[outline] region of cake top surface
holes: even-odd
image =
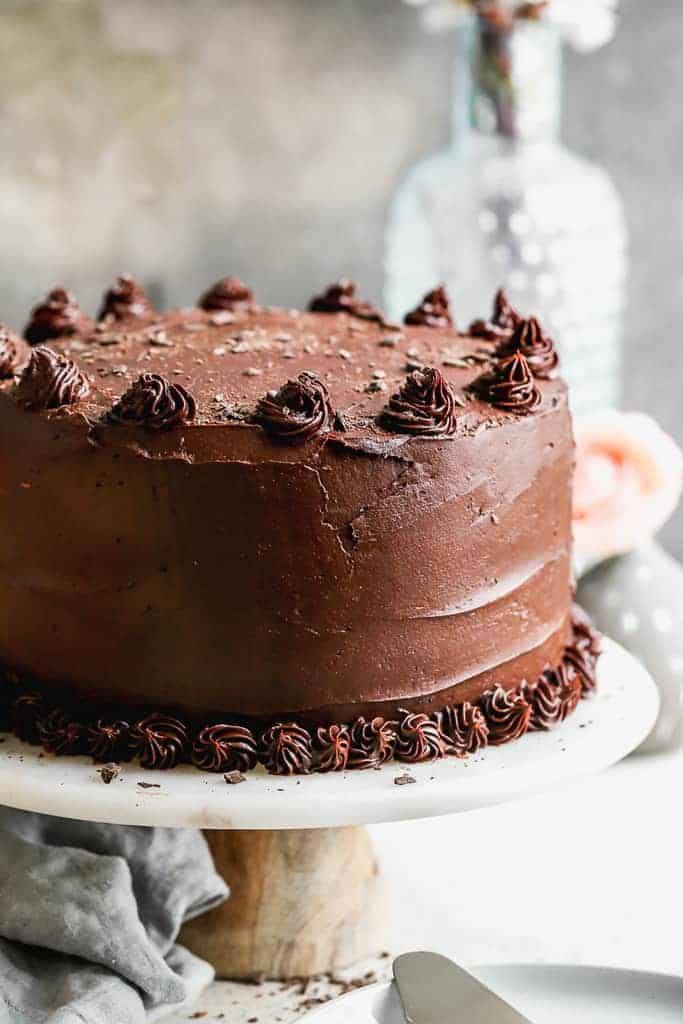
[[[3,381],[2,390],[18,399],[26,389],[27,360],[36,362],[45,345],[62,361],[59,395],[46,410],[48,415],[78,414],[106,431],[132,423],[140,403],[134,389],[142,374],[158,375],[178,417],[164,421],[164,426],[182,426],[186,431],[208,424],[263,426],[267,419],[268,402],[295,407],[291,394],[283,395],[287,382],[323,384],[319,395],[329,414],[322,424],[326,430],[375,435],[468,433],[516,415],[552,407],[564,398],[564,385],[555,378],[556,355],[549,341],[534,320],[524,320],[498,295],[491,320],[478,322],[465,334],[453,327],[444,289],[434,290],[406,319],[413,323],[390,323],[370,305],[356,299],[354,286],[342,281],[312,302],[315,312],[260,307],[242,283],[226,278],[203,296],[198,307],[156,313],[134,281],[125,275],[107,294],[97,323],[84,315],[68,292],[56,288],[35,311],[23,335],[33,344],[12,337],[6,342],[16,348],[14,377]],[[512,401],[492,400],[493,391],[471,386],[494,375],[504,358],[508,363],[521,344],[529,358],[505,369],[505,393]],[[420,389],[421,413],[435,406],[448,429],[426,430],[411,401]],[[46,356],[35,374],[58,374]],[[156,396],[145,393],[146,406]],[[423,378],[428,367],[433,377]]]

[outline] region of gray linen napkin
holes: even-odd
[[[0,1024],[143,1024],[148,1010],[192,1000],[212,978],[211,967],[174,943],[182,923],[223,902],[229,889],[215,871],[204,837],[197,830],[127,827],[68,820],[0,807]]]

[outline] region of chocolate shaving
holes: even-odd
[[[80,309],[73,294],[60,286],[50,292],[44,302],[36,306],[24,331],[24,337],[30,345],[40,345],[49,340],[76,334],[87,329],[89,322]]]
[[[152,373],[143,373],[114,405],[108,415],[109,420],[115,423],[125,423],[143,426],[149,430],[159,432],[181,426],[193,420],[196,414],[196,404],[193,396],[180,384],[172,383],[160,374]]]
[[[257,763],[257,744],[252,732],[247,728],[239,725],[217,724],[201,729],[194,742],[192,750],[192,762],[199,768],[206,771],[229,773],[234,771],[245,772],[255,767]]]
[[[277,391],[270,392],[258,402],[257,417],[263,428],[271,437],[290,442],[302,442],[331,429],[335,419],[335,413],[331,405],[328,391],[324,383],[313,373],[304,370],[295,380],[289,380]]]
[[[129,743],[133,755],[137,757],[142,767],[153,769],[171,769],[181,761],[186,759],[189,752],[189,740],[186,725],[174,717],[153,713],[138,722],[131,728]]]
[[[425,326],[436,328],[445,328],[452,327],[453,323],[450,308],[450,300],[445,285],[441,285],[426,294],[418,306],[407,314],[404,319],[404,323],[408,325]]]
[[[381,422],[387,428],[398,432],[427,437],[438,437],[454,434],[456,427],[456,404],[454,392],[439,370],[434,368],[426,367],[409,373],[400,391],[392,396],[381,414]]]
[[[141,285],[129,274],[122,274],[117,279],[116,283],[106,293],[97,319],[101,321],[106,318],[118,320],[130,317],[139,318],[152,315],[154,311]]]
[[[251,303],[253,299],[253,294],[250,288],[243,283],[238,277],[229,276],[218,281],[202,295],[197,306],[207,311],[225,311],[230,312],[242,305]]]
[[[415,783],[417,782],[416,778],[408,774],[404,774],[394,777],[394,785],[401,786]]]
[[[306,729],[294,722],[273,724],[262,736],[260,745],[259,758],[270,774],[280,775],[307,774],[311,771],[313,760],[311,737]]]
[[[27,409],[38,410],[54,409],[75,404],[88,395],[90,389],[87,377],[82,372],[74,361],[43,346],[38,346],[32,351],[28,362],[14,390],[15,399]]]
[[[121,765],[112,762],[103,765],[99,770],[99,772],[102,782],[109,785],[121,772]]]

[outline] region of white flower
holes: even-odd
[[[661,430],[655,421],[646,414],[608,411],[578,418],[575,422],[576,450],[576,467],[574,480],[573,527],[576,557],[579,565],[593,564],[611,556],[632,550],[651,538],[669,518],[678,503],[683,485],[683,455],[674,440]]]
[[[545,17],[557,26],[564,38],[576,49],[585,52],[600,48],[613,38],[616,27],[617,11],[619,0],[549,0],[545,9]],[[423,24],[428,31],[438,32],[458,24],[463,18],[467,9],[474,5],[466,0],[403,0],[409,5],[423,8],[422,15]],[[513,10],[517,5],[517,0],[500,0],[501,6]]]
[[[548,20],[556,24],[565,39],[577,50],[587,52],[597,49],[608,43],[614,36],[616,25],[618,0],[551,0],[547,9]]]

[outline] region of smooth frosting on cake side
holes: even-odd
[[[561,663],[571,633],[570,502],[573,444],[565,384],[555,376],[556,356],[528,324],[516,342],[495,323],[475,325],[476,336],[463,335],[447,323],[440,295],[412,313],[410,325],[389,324],[367,304],[326,312],[322,295],[313,313],[261,308],[247,294],[205,294],[202,307],[156,315],[131,285],[110,292],[99,325],[84,318],[66,335],[50,336],[43,311],[38,347],[14,339],[15,375],[0,382],[0,529],[0,664],[20,678],[38,681],[42,690],[109,706],[174,709],[198,720],[232,716],[261,725],[292,718],[312,728],[407,711],[430,714],[453,704],[476,701],[499,684],[512,691]]]

